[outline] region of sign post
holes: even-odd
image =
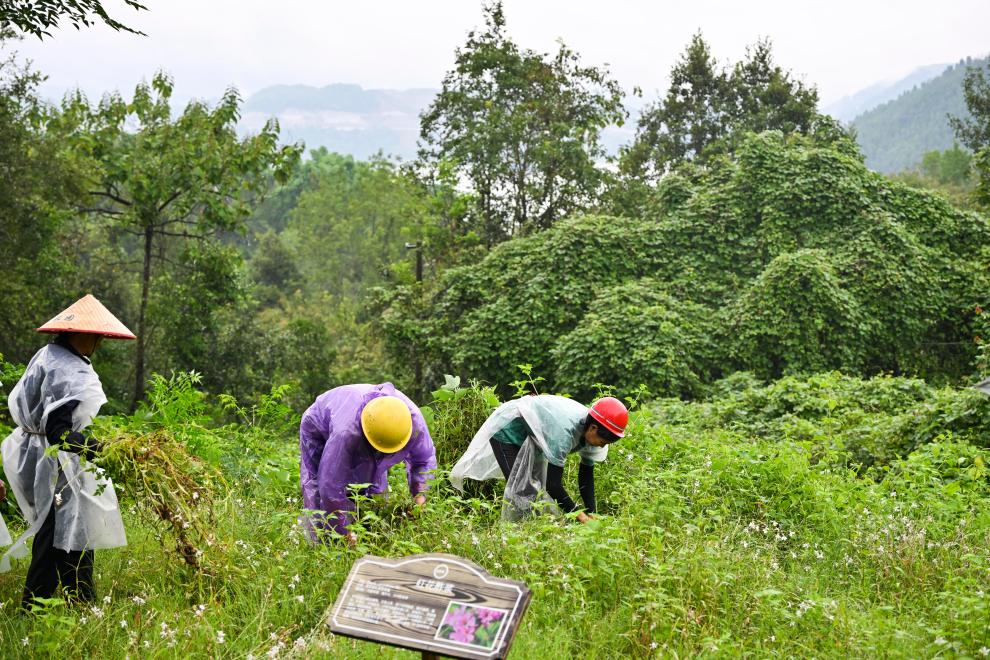
[[[494,577],[471,561],[450,554],[430,553],[394,559],[366,555],[355,562],[329,614],[328,624],[332,633],[399,647],[422,651],[424,659],[443,657],[483,660],[505,658],[531,597],[531,592],[524,583]]]

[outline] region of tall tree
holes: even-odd
[[[669,86],[665,98],[646,108],[640,117],[634,142],[622,152],[621,166],[624,171],[654,181],[666,171],[671,163],[700,156],[707,147],[725,134],[732,97],[728,75],[721,69],[700,33],[696,33],[686,49],[671,71]]]
[[[455,51],[455,66],[444,78],[442,90],[421,117],[421,159],[431,171],[445,167],[470,184],[474,198],[472,208],[476,228],[490,246],[518,232],[546,228],[572,211],[589,206],[597,196],[604,175],[595,163],[605,155],[599,138],[601,129],[613,123],[621,124],[626,115],[621,103],[621,90],[605,69],[581,65],[578,55],[561,43],[556,55],[542,54],[518,47],[507,35],[502,3],[497,1],[485,6],[486,29],[469,33],[466,43]]]
[[[174,82],[161,72],[151,82],[138,85],[130,103],[117,96],[108,96],[92,107],[80,92],[64,101],[62,112],[51,128],[68,136],[76,154],[90,160],[96,174],[90,182],[89,195],[92,201],[84,210],[105,220],[112,229],[137,241],[140,299],[138,315],[134,402],[142,396],[144,388],[148,322],[148,306],[156,267],[190,251],[187,245],[214,241],[219,232],[241,229],[251,206],[252,194],[264,187],[268,173],[283,181],[299,159],[299,147],[278,145],[278,124],[271,120],[258,134],[240,140],[236,133],[240,100],[236,90],[228,89],[215,108],[194,100],[174,120],[169,106]],[[194,258],[185,260],[185,265],[197,263]]]
[[[975,152],[974,165],[979,181],[975,193],[976,202],[990,209],[990,64],[986,69],[979,67],[972,67],[968,69],[963,85],[966,104],[971,118],[950,117],[950,122],[958,138],[969,148]]]
[[[963,83],[964,96],[970,117],[966,118],[950,116],[949,121],[960,142],[975,153],[990,144],[990,63],[986,68],[980,67],[968,67]]]
[[[697,32],[671,72],[671,81],[665,97],[648,107],[640,117],[634,142],[621,154],[620,168],[623,173],[641,181],[655,182],[676,164],[688,160],[703,161],[712,154],[732,151],[737,137],[748,131],[780,130],[785,133],[809,131],[817,118],[817,91],[796,79],[773,61],[771,41],[763,39],[747,49],[745,58],[729,69],[718,64],[701,34]]]
[[[40,128],[47,110],[37,95],[37,86],[44,77],[24,66],[12,54],[0,61],[0,274],[0,310],[0,351],[15,362],[25,362],[37,347],[37,337],[29,331],[73,299],[62,286],[71,280],[74,272],[74,260],[67,256],[65,227],[78,191],[71,162],[60,153],[59,143]],[[0,29],[0,46],[12,37],[11,30]]]
[[[58,27],[60,21],[64,21],[78,29],[82,26],[88,27],[99,21],[116,30],[129,32],[135,34],[144,34],[125,25],[110,17],[100,0],[0,0],[0,28],[13,26],[25,33],[33,34],[39,38],[50,35],[49,29]],[[122,0],[126,5],[136,10],[145,10],[148,8],[134,0]]]

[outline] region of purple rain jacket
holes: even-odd
[[[424,418],[416,405],[389,382],[378,385],[358,384],[337,387],[319,396],[302,416],[300,430],[301,465],[300,470],[303,504],[306,509],[326,512],[325,523],[316,522],[319,527],[331,527],[341,534],[346,533],[355,506],[348,496],[348,484],[371,484],[362,494],[372,495],[385,492],[389,467],[405,461],[410,491],[414,496],[425,491],[436,467],[435,449]],[[360,422],[360,415],[366,403],[379,396],[396,396],[407,404],[412,415],[412,435],[406,447],[390,454],[377,451],[365,439]]]

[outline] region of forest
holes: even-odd
[[[990,375],[990,62],[978,59],[961,82],[968,115],[952,118],[956,147],[927,154],[914,170],[886,176],[867,167],[852,130],[819,111],[818,90],[775,60],[772,41],[756,39],[737,63],[719,59],[701,31],[694,35],[669,73],[669,87],[632,120],[608,66],[589,62],[561,41],[556,52],[540,53],[514,42],[501,2],[488,2],[421,119],[418,157],[406,162],[383,153],[366,160],[284,141],[274,119],[254,134],[237,132],[242,100],[237,89],[216,90],[218,101],[175,106],[171,74],[154,70],[128,93],[89,98],[80,91],[50,103],[38,92],[45,75],[16,54],[21,38],[45,37],[58,20],[84,28],[94,20],[129,31],[90,0],[47,13],[5,13],[0,24],[0,438],[15,428],[6,398],[46,338],[34,330],[84,294],[92,293],[138,336],[135,342],[104,341],[92,360],[108,398],[92,428],[106,449],[96,462],[115,477],[129,545],[97,553],[98,602],[81,607],[56,597],[18,613],[26,562],[0,575],[0,648],[6,657],[410,657],[414,654],[332,635],[322,622],[356,556],[451,552],[530,586],[534,596],[511,657],[850,656],[973,657],[990,655],[990,514],[990,401],[972,386]],[[499,520],[499,494],[486,486],[457,492],[445,477],[497,403],[533,393],[557,393],[587,403],[605,394],[621,398],[632,411],[628,432],[598,471],[599,514],[589,525],[545,515],[511,525]],[[424,410],[440,464],[426,507],[409,513],[403,470],[392,470],[390,500],[358,498],[357,544],[310,544],[300,530],[299,417],[320,394],[342,384],[392,382]],[[611,156],[601,142],[603,129],[634,120],[635,138]],[[27,527],[12,496],[0,508],[14,538]]]

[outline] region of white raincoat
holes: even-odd
[[[114,488],[110,480],[100,474],[101,470],[92,464],[83,462],[76,453],[58,451],[56,456],[45,455],[48,446],[45,430],[49,414],[70,400],[79,402],[73,414],[73,431],[80,431],[88,426],[106,400],[99,378],[91,366],[67,349],[56,344],[49,344],[37,352],[9,396],[10,415],[18,426],[0,445],[7,482],[17,501],[29,528],[0,559],[0,573],[10,570],[10,557],[21,557],[27,554],[26,542],[41,528],[54,500],[56,504],[54,546],[66,552],[126,546],[126,538]]]
[[[607,459],[608,447],[593,447],[582,442],[582,433],[588,413],[587,407],[571,399],[552,395],[537,395],[506,402],[497,408],[477,432],[465,453],[451,471],[449,479],[457,489],[463,490],[463,479],[469,478],[481,481],[503,476],[490,445],[491,437],[515,419],[522,418],[529,430],[529,434],[522,446],[506,483],[502,516],[503,520],[517,520],[531,513],[537,504],[559,511],[545,490],[548,462],[562,468],[569,453],[577,452],[586,463],[598,463]]]

